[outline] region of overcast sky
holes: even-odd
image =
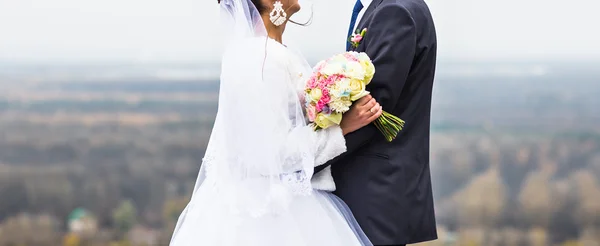
[[[220,54],[218,7],[215,0],[0,0],[0,61],[218,61]],[[428,0],[438,31],[440,59],[482,60],[513,59],[600,59],[600,13],[600,0]],[[343,50],[353,0],[313,0],[315,15],[313,25],[307,28],[290,27],[284,40],[296,45],[310,58],[324,57]]]

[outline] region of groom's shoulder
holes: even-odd
[[[431,14],[427,5],[423,0],[382,0],[381,4],[377,8],[379,9],[378,13],[388,13],[388,15],[392,15],[397,17],[404,16],[411,19],[413,23],[419,23],[428,22],[432,19]]]
[[[399,0],[381,0],[380,5],[379,3],[375,9],[375,16],[386,19],[396,19],[404,17],[405,18],[412,18],[410,9],[411,7],[405,1]]]
[[[424,9],[428,9],[427,5],[426,4],[423,0],[382,0],[381,4],[379,6],[380,9],[387,9],[391,8],[393,9],[405,11],[406,13],[411,14],[415,12],[421,11]]]

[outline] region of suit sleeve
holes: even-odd
[[[372,81],[367,88],[375,99],[382,105],[384,110],[391,111],[396,105],[399,99],[410,70],[416,51],[416,30],[414,21],[408,10],[402,6],[396,5],[383,6],[375,13],[372,21],[369,25],[363,42],[366,48],[366,52],[372,60],[376,68],[376,72]],[[374,138],[376,134],[381,134],[373,124],[371,124],[345,136],[347,149],[347,152],[316,168],[317,172],[335,163],[345,156],[355,152]]]

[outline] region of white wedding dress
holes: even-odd
[[[358,246],[371,244],[359,227],[347,206],[330,192],[336,188],[328,168],[313,178],[314,167],[322,164],[346,151],[344,136],[338,126],[315,132],[306,122],[303,111],[303,86],[312,71],[304,59],[283,45],[267,37],[260,15],[248,0],[223,0],[221,6],[227,30],[232,34],[227,40],[227,48],[223,57],[218,112],[205,156],[191,200],[179,218],[170,245],[179,246]]]
[[[224,58],[219,109],[196,189],[190,202],[180,217],[171,242],[172,246],[232,246],[236,245],[263,246],[347,246],[370,245],[345,204],[331,193],[315,190],[313,186],[326,190],[334,190],[335,186],[328,170],[311,181],[313,166],[322,164],[345,151],[345,141],[339,126],[316,132],[306,124],[301,111],[301,89],[311,71],[304,59],[272,39],[250,38],[238,47],[230,49]],[[243,73],[238,66],[248,66],[239,61],[238,51],[248,55],[249,50],[258,57],[266,52],[267,56],[263,64],[263,83],[257,84],[251,75]],[[229,63],[228,58],[236,62]]]

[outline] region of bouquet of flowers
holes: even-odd
[[[371,82],[375,72],[375,68],[369,57],[365,53],[347,52],[332,57],[317,64],[310,79],[307,82],[305,89],[305,105],[308,118],[311,123],[313,123],[315,130],[323,129],[340,124],[344,113],[348,111],[353,102],[369,94],[365,87]],[[382,115],[374,122],[375,126],[380,130],[388,142],[394,140],[398,133],[403,127],[405,122],[399,118],[391,114],[384,111]]]

